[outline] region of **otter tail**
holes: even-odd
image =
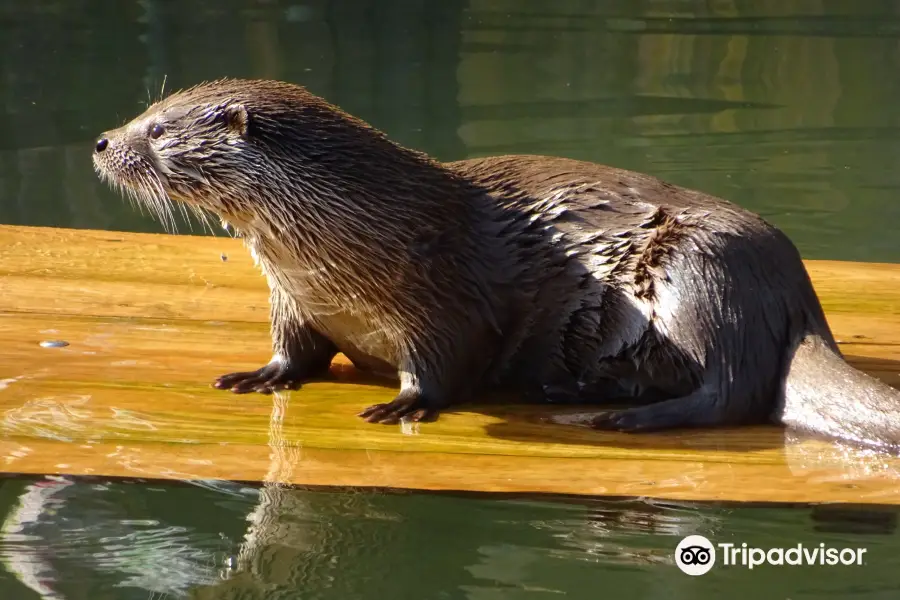
[[[900,392],[881,381],[858,370],[847,363],[827,340],[815,334],[808,334],[800,342],[787,364],[783,402],[775,416],[785,425],[795,429],[863,446],[897,452],[900,448]]]

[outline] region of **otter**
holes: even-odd
[[[105,132],[96,143],[92,160],[100,177],[161,214],[171,199],[215,216],[238,231],[267,280],[270,291],[272,359],[259,369],[222,375],[212,385],[238,393],[293,389],[324,374],[339,351],[359,369],[393,376],[400,385],[394,400],[365,408],[359,416],[372,423],[431,420],[448,407],[492,390],[510,390],[548,402],[600,404],[590,424],[597,429],[637,432],[773,422],[813,434],[869,447],[900,448],[900,392],[851,366],[842,358],[797,248],[784,233],[755,214],[725,200],[640,173],[562,157],[511,155],[442,162],[391,141],[385,134],[296,84],[265,80],[220,79],[173,93],[118,129]]]

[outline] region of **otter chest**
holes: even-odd
[[[272,303],[279,302],[285,305],[275,309],[289,311],[298,319],[312,324],[315,329],[328,338],[349,358],[358,366],[378,371],[382,370],[395,373],[399,362],[399,354],[396,342],[397,336],[392,335],[384,319],[379,317],[372,309],[371,302],[336,275],[337,266],[320,263],[309,264],[297,260],[287,261],[283,256],[273,257],[271,251],[248,241],[251,254],[265,276],[272,291]]]

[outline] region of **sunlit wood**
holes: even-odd
[[[511,405],[495,399],[462,407],[416,429],[366,424],[354,416],[364,406],[393,397],[393,384],[363,377],[340,358],[335,362],[332,381],[310,383],[298,391],[275,397],[253,394],[238,396],[208,387],[220,373],[259,366],[269,357],[267,287],[238,240],[2,226],[0,230],[0,456],[5,472],[81,474],[194,479],[215,478],[322,485],[399,487],[417,489],[655,496],[673,499],[812,502],[829,501],[900,503],[900,460],[852,452],[822,441],[785,440],[785,432],[772,426],[648,435],[613,434],[542,422],[553,407]],[[836,333],[852,363],[900,387],[900,265],[812,261],[807,264]],[[41,341],[68,341],[65,347],[42,347]]]

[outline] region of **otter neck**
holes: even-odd
[[[277,194],[239,199],[232,204],[246,209],[225,216],[247,239],[260,255],[277,262],[279,256],[289,253],[292,258],[309,269],[326,268],[349,261],[384,264],[385,269],[396,272],[415,260],[416,247],[424,237],[439,236],[450,228],[458,235],[474,218],[472,196],[477,192],[443,166],[423,155],[390,144],[378,152],[341,152],[336,149],[321,157],[288,163],[274,178],[247,188],[271,190],[278,179],[289,181],[290,185],[279,187]],[[231,200],[223,194],[222,200],[227,205]]]

